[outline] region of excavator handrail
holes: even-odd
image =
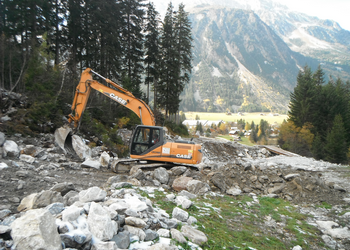
[[[80,81],[76,89],[75,96],[72,105],[72,113],[68,117],[69,124],[73,124],[76,129],[78,127],[83,113],[85,109],[91,90],[94,89],[129,109],[135,113],[141,120],[141,124],[146,125],[155,126],[155,119],[152,111],[148,105],[144,101],[137,98],[129,91],[123,88],[109,79],[104,77],[93,71],[89,68],[85,69],[81,76]],[[92,73],[97,75],[113,86],[119,90],[111,88],[92,79]]]

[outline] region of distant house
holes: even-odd
[[[236,129],[238,130],[233,130],[229,131],[229,135],[233,137],[239,135],[240,131],[241,130]]]

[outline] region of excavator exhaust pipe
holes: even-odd
[[[64,126],[57,129],[54,134],[55,138],[55,141],[59,147],[63,150],[65,154],[70,153],[74,153],[74,151],[72,143],[72,130],[71,128],[67,126]]]

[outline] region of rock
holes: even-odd
[[[11,232],[11,227],[10,226],[0,225],[0,235],[5,234]]]
[[[98,241],[99,242],[95,241],[97,242],[94,241],[92,246],[91,249],[92,250],[118,250],[118,249],[115,242],[113,241],[104,242]]]
[[[268,193],[272,194],[276,194],[281,193],[285,186],[284,182],[283,184],[277,185],[276,185],[272,188],[270,188],[268,189]]]
[[[59,183],[53,186],[53,187],[49,190],[58,192],[63,196],[64,196],[70,191],[75,190],[75,187],[73,183],[69,183],[65,182],[63,183]]]
[[[193,242],[199,245],[200,245],[208,241],[208,240],[204,233],[187,225],[183,225],[181,229],[181,233],[182,233],[184,237],[186,237]]]
[[[35,158],[29,155],[23,154],[22,153],[19,157],[20,160],[30,164],[33,164],[35,160]]]
[[[208,184],[205,183],[198,180],[192,180],[187,183],[187,190],[192,193],[198,195],[203,195],[209,191],[211,190]]]
[[[171,238],[179,242],[180,243],[186,243],[187,241],[183,235],[179,230],[173,228],[171,229],[170,230]]]
[[[188,226],[189,225],[196,224],[197,223],[197,219],[195,217],[191,216],[190,215],[187,221]]]
[[[3,152],[4,156],[11,157],[18,157],[20,153],[20,150],[16,142],[15,142],[11,140],[6,140],[2,147],[3,147]]]
[[[183,174],[187,169],[187,167],[183,166],[177,166],[179,167],[174,167],[169,170],[174,174],[172,175],[178,176]]]
[[[162,228],[158,230],[157,233],[159,236],[159,237],[163,237],[168,238],[170,237],[170,231],[167,229]]]
[[[158,233],[150,229],[146,229],[148,230],[145,230],[146,237],[145,237],[144,241],[150,241],[154,240],[159,237]]]
[[[110,177],[107,182],[107,184],[106,182],[107,186],[109,186],[113,184],[114,183],[123,182],[127,182],[128,180],[128,176],[126,175],[117,175]]]
[[[53,215],[55,216],[61,213],[65,208],[64,209],[64,204],[62,203],[53,203],[44,208],[47,210]]]
[[[166,169],[162,167],[160,167],[154,170],[154,176],[159,182],[163,184],[167,184],[169,180],[169,175]]]
[[[175,204],[176,202],[177,206],[180,206],[181,205],[183,209],[187,209],[192,205],[192,201],[191,201],[185,196],[177,196],[175,200]]]
[[[211,174],[207,176],[210,177],[210,181],[224,193],[226,191],[226,187],[225,178],[224,174],[219,172],[215,172],[217,173],[211,173]]]
[[[79,201],[79,193],[76,191],[71,190],[71,191],[68,192],[63,198],[63,203],[67,206],[69,206],[73,204],[74,202]]]
[[[231,187],[230,189],[226,191],[226,193],[234,196],[240,195],[242,194],[242,190],[240,188],[236,187]]]
[[[336,249],[337,243],[333,238],[327,235],[322,235],[322,238],[326,245],[330,248],[334,250]]]
[[[45,190],[36,195],[33,202],[33,208],[43,208],[53,203],[59,202],[57,203],[63,203],[63,198],[59,192],[52,191],[48,190]]]
[[[20,204],[17,208],[18,213],[19,212],[22,212],[32,209],[34,204],[34,201],[37,195],[37,193],[34,193],[30,195],[23,198]]]
[[[129,247],[130,243],[130,232],[126,231],[122,231],[124,232],[120,232],[116,235],[114,235],[112,239],[110,240],[115,242],[117,247],[123,249],[127,249]],[[147,236],[147,233],[146,234]]]
[[[8,166],[6,163],[1,162],[0,165],[0,170],[2,170],[9,167]]]
[[[100,157],[99,161],[101,166],[104,167],[108,167],[110,159],[111,158],[107,152],[103,152]]]
[[[125,225],[124,227],[124,231],[125,230],[139,237],[140,240],[143,241],[145,239],[146,235],[144,231],[142,229],[131,226]]]
[[[0,147],[2,147],[6,140],[5,134],[2,132],[0,132]]]
[[[146,223],[141,219],[133,217],[128,217],[126,218],[125,219],[125,224],[128,225],[133,226],[138,228],[142,228],[146,227]]]
[[[81,165],[81,167],[89,168],[100,169],[100,162],[89,158],[85,160]]]
[[[329,235],[333,238],[342,239],[349,239],[350,237],[350,231],[347,227],[341,228],[338,223],[331,221],[316,221],[316,222],[318,226],[324,233]]]
[[[288,181],[289,180],[291,180],[295,178],[300,176],[300,174],[289,174],[285,176],[284,175],[284,179]]]
[[[80,159],[85,160],[91,158],[92,152],[91,154],[91,149],[86,145],[85,144],[82,140],[78,135],[73,135],[72,138],[72,146],[74,150],[79,157]]]
[[[184,196],[188,198],[189,199],[193,199],[197,198],[197,195],[191,193],[185,190],[183,190],[179,192],[178,195],[179,196]]]
[[[117,234],[118,228],[118,226],[116,222],[111,220],[108,211],[101,206],[100,204],[93,202],[92,201],[90,208],[87,220],[87,223],[90,229],[90,232],[97,238],[103,241],[106,241],[112,239],[115,234]]]
[[[176,191],[186,190],[187,189],[187,185],[189,181],[193,180],[193,178],[191,177],[186,177],[182,176],[180,177],[175,179],[172,185],[172,188]]]
[[[4,210],[0,210],[0,220],[2,220],[12,212],[8,209],[2,209]]]
[[[62,213],[62,221],[65,222],[69,222],[77,220],[78,218],[81,214],[83,209],[72,205],[65,209]]]
[[[106,197],[107,193],[103,190],[98,187],[92,187],[88,189],[80,192],[79,193],[79,201],[83,202],[84,203],[93,201],[97,202],[99,201],[103,201]]]
[[[35,209],[27,212],[21,217],[17,219],[12,223],[11,228],[12,228],[11,235],[17,250],[26,250],[30,249],[35,250],[47,249],[54,250],[60,250],[62,249],[60,237],[57,231],[57,227],[55,223],[55,218],[51,214],[51,213],[44,209]]]
[[[172,217],[177,219],[183,222],[186,222],[189,216],[188,212],[185,211],[177,207],[175,207],[172,212]]]

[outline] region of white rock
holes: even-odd
[[[36,250],[46,249],[55,250],[60,250],[62,249],[60,236],[59,236],[55,222],[55,218],[52,216],[50,212],[44,209],[35,209],[27,212],[21,217],[15,220],[11,225],[12,230],[11,235],[17,250],[29,250],[27,249]]]
[[[100,162],[101,166],[106,167],[108,167],[110,159],[111,158],[108,153],[104,151],[101,155],[100,158]]]
[[[226,191],[226,193],[234,196],[241,195],[242,191],[240,188],[235,187],[231,187],[230,189]]]
[[[318,226],[324,233],[329,235],[333,238],[344,239],[350,238],[350,231],[347,227],[341,228],[340,228],[338,223],[331,221],[316,221],[316,222]]]
[[[95,237],[103,241],[107,241],[111,239],[116,233],[117,235],[118,228],[118,224],[114,221],[111,220],[108,211],[103,208],[100,204],[93,202],[92,201],[90,208],[89,214],[88,215],[87,224],[89,225],[90,231]]]
[[[95,186],[83,191],[79,192],[79,201],[83,202],[84,203],[92,201],[100,201],[104,200],[107,194],[106,191],[103,190],[98,187]]]
[[[189,216],[188,212],[185,211],[177,207],[175,207],[172,212],[172,217],[179,220],[183,222],[186,222]]]
[[[139,228],[143,228],[146,227],[146,223],[141,219],[133,217],[129,217],[125,218],[125,224],[128,225]]]
[[[190,240],[195,243],[200,245],[203,243],[207,242],[208,240],[205,234],[202,232],[187,225],[183,225],[181,229],[182,234]]]
[[[9,167],[8,166],[6,163],[1,162],[0,165],[0,170],[2,170]]]
[[[30,164],[34,163],[35,159],[35,158],[29,155],[23,154],[21,154],[19,158],[20,160]]]
[[[125,225],[124,227],[124,231],[125,230],[131,233],[132,234],[137,235],[142,242],[145,239],[146,235],[144,231],[142,229],[127,225]]]
[[[82,140],[78,135],[73,135],[72,138],[72,144],[73,148],[78,156],[83,160],[90,158],[91,158],[92,153],[90,148],[86,145],[85,144]]]
[[[183,235],[179,230],[173,228],[171,229],[170,230],[171,238],[176,240],[177,241],[181,243],[186,243],[187,241]]]
[[[162,228],[157,231],[157,232],[159,236],[160,237],[164,237],[169,238],[170,236],[170,231],[167,229]]]
[[[89,168],[100,169],[100,165],[101,166],[99,161],[98,161],[88,158],[88,159],[84,161],[81,165],[81,167]]]
[[[177,205],[177,206],[181,205],[183,209],[187,209],[193,204],[192,201],[187,198],[188,197],[182,196],[177,196],[175,200],[175,202]]]
[[[77,219],[80,215],[82,211],[82,209],[76,206],[73,205],[69,207],[62,211],[62,221],[66,221],[65,222],[69,221],[73,221]]]
[[[18,157],[20,153],[20,150],[16,142],[15,142],[11,140],[6,140],[4,144],[3,145],[3,150],[4,156],[14,157]]]

